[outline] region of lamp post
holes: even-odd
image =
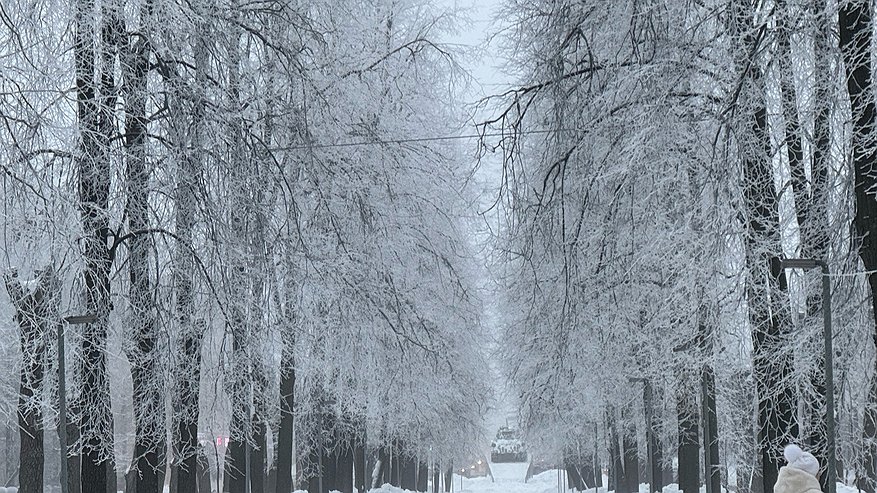
[[[59,402],[59,438],[61,462],[60,473],[61,493],[68,493],[68,477],[67,444],[66,385],[65,362],[64,327],[65,323],[58,323],[57,328],[58,350],[58,380]],[[87,314],[83,315],[65,317],[66,324],[74,325],[92,323],[98,318],[94,315]]]
[[[824,328],[823,334],[824,338],[824,356],[826,395],[826,418],[827,471],[828,475],[827,479],[828,493],[836,493],[836,475],[835,421],[834,398],[833,363],[831,312],[831,290],[828,265],[825,261],[814,259],[783,259],[780,266],[784,269],[794,269],[809,270],[821,267],[823,293],[822,296]]]

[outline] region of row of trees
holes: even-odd
[[[832,279],[841,478],[874,492],[877,395],[875,384],[875,298],[877,291],[875,169],[872,4],[857,0],[704,1],[640,0],[609,2],[589,1],[507,2],[505,17],[510,23],[507,51],[522,73],[519,87],[487,101],[497,112],[483,124],[485,139],[498,128],[503,131],[504,167],[500,196],[505,214],[495,261],[497,282],[506,297],[504,333],[511,342],[505,365],[521,403],[524,422],[545,451],[564,458],[574,477],[602,462],[610,468],[610,490],[637,491],[640,456],[649,456],[653,487],[663,483],[659,471],[678,458],[678,480],[684,492],[696,491],[703,473],[709,490],[718,491],[720,483],[742,491],[772,491],[785,443],[798,442],[813,450],[825,468],[825,383],[823,369],[820,276],[780,269],[781,257],[824,258],[836,275]]]
[[[228,492],[290,491],[295,486],[317,491],[363,489],[382,479],[408,486],[409,477],[421,479],[426,464],[447,465],[477,439],[490,391],[481,352],[481,306],[474,279],[479,274],[468,244],[467,195],[457,147],[443,142],[391,143],[410,134],[444,135],[454,118],[453,87],[458,70],[450,53],[433,41],[454,22],[452,15],[421,1],[342,2],[255,2],[78,0],[69,4],[42,0],[5,3],[0,12],[0,106],[3,182],[3,238],[9,296],[20,334],[20,392],[16,409],[21,427],[20,492],[41,492],[55,478],[43,478],[43,431],[58,422],[56,330],[66,316],[88,313],[97,319],[79,328],[68,326],[67,400],[69,492],[116,491],[116,471],[126,471],[126,492],[159,492],[167,481],[175,492],[207,491],[203,465],[210,451]],[[224,458],[211,442],[228,434]],[[298,482],[291,473],[297,456]]]

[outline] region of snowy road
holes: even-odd
[[[524,482],[528,465],[527,463],[506,463],[502,464],[490,464],[494,478],[493,482],[490,477],[466,479],[456,475],[454,478],[453,493],[558,493],[557,478],[557,471],[549,471],[533,477],[528,482]]]

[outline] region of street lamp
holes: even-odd
[[[68,493],[68,472],[67,447],[66,385],[65,364],[64,327],[65,323],[58,323],[57,328],[58,350],[58,380],[59,402],[59,436],[61,463],[60,471],[61,493]],[[96,321],[97,317],[91,314],[65,317],[65,322],[70,325],[87,324]]]
[[[836,493],[836,461],[835,438],[833,360],[831,314],[831,289],[828,264],[824,261],[815,259],[782,259],[780,268],[787,269],[794,269],[809,270],[821,267],[823,292],[822,296],[824,327],[824,345],[826,397],[826,419],[828,475],[827,482],[828,489],[827,493]]]

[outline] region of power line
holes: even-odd
[[[321,144],[299,145],[275,148],[271,150],[278,151],[299,150],[323,148],[337,148],[374,145],[397,144],[442,141],[459,140],[488,137],[507,137],[512,135],[512,133],[487,133],[485,134],[472,134],[409,138],[365,141],[349,142],[344,142],[328,144]],[[517,132],[516,135],[523,135],[546,134],[553,132],[564,131],[572,131],[575,129],[559,129],[555,130],[534,130]]]

